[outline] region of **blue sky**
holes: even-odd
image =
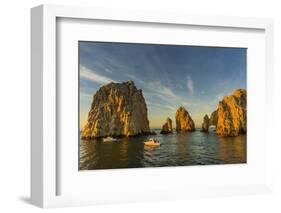
[[[148,109],[148,117],[151,128],[158,128],[162,126],[168,116],[173,120],[173,126],[176,123],[174,118],[176,110],[179,106],[183,106],[189,111],[197,127],[200,127],[205,114],[209,114],[217,108],[218,101],[223,98],[223,96],[231,94],[236,88],[246,88],[246,54],[247,50],[244,48],[226,48],[172,45],[137,44],[121,43],[99,42],[84,42],[79,42],[79,50],[80,94],[80,127],[84,126],[93,96],[100,87],[110,82],[121,82],[133,80],[138,89],[142,89]]]

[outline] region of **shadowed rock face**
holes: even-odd
[[[176,131],[195,131],[195,127],[194,122],[188,112],[184,107],[180,107],[176,112],[175,118],[176,122]]]
[[[160,133],[162,134],[166,134],[171,133],[173,132],[172,125],[172,121],[169,117],[166,119],[166,123],[162,126],[162,129]]]
[[[110,136],[132,136],[146,134],[150,134],[149,122],[147,116],[147,107],[143,96],[142,91],[137,89],[133,81],[130,81],[122,83],[110,83],[106,85],[101,87],[96,93],[93,98],[90,110],[88,114],[88,118],[87,122],[82,131],[82,138],[86,139]]]
[[[203,119],[202,127],[202,131],[204,132],[208,132],[209,126],[209,122],[210,120],[207,114],[206,114]]]
[[[218,135],[227,136],[236,136],[242,133],[246,133],[247,129],[247,117],[246,119],[247,113],[247,97],[246,90],[242,89],[237,89],[233,94],[229,96],[225,96],[222,101],[220,101],[218,106],[217,113],[217,121],[216,132]]]
[[[211,117],[210,115],[209,125],[213,125],[216,126],[217,124],[218,116],[217,115],[217,111],[216,109],[213,113],[212,111]]]

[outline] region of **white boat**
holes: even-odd
[[[150,138],[149,140],[144,142],[144,145],[154,147],[159,147],[161,145],[159,141],[158,140],[154,138]]]
[[[114,138],[107,136],[109,137],[103,138],[104,143],[105,142],[114,142],[118,140],[119,139]]]

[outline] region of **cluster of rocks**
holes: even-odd
[[[237,136],[241,134],[245,134],[247,131],[247,94],[245,89],[236,89],[233,94],[229,96],[225,96],[222,101],[219,101],[217,109],[211,113],[210,117],[206,114],[203,118],[201,129],[202,132],[208,132],[210,126],[215,126],[215,130],[216,134],[223,136]],[[195,126],[193,121],[188,111],[184,107],[180,107],[176,112],[175,121],[176,119],[176,131],[195,131]],[[172,120],[169,118],[167,118],[167,122],[163,125],[161,133],[163,134],[172,133]]]
[[[245,89],[236,89],[233,94],[229,96],[225,96],[222,101],[219,101],[218,108],[211,115],[209,119],[207,115],[204,116],[202,126],[202,131],[208,132],[208,128],[212,125],[216,127],[216,134],[224,136],[237,136],[240,134],[245,134],[247,131],[247,94]]]
[[[181,106],[181,107],[178,108],[175,115],[176,125],[176,130],[177,132],[182,131],[195,131],[195,126],[194,122],[191,117],[189,113],[185,108]],[[173,133],[172,121],[171,118],[167,117],[166,121],[162,127],[160,134],[166,134]]]
[[[93,99],[86,124],[81,132],[81,137],[85,139],[97,138],[101,137],[112,136],[117,137],[156,134],[150,130],[146,103],[141,90],[137,89],[133,81],[129,81],[122,83],[110,83],[100,88],[93,97]],[[202,128],[202,132],[208,132],[210,126],[212,125],[216,126],[216,132],[218,135],[229,136],[236,136],[242,133],[246,133],[246,116],[247,112],[246,107],[246,90],[238,89],[232,95],[224,97],[222,101],[219,102],[218,107],[209,117],[206,114],[203,119]],[[195,131],[195,125],[189,113],[185,108],[181,106],[177,110],[175,114],[176,128],[176,132],[183,131],[187,132],[191,131]],[[172,119],[168,117],[162,127],[161,134],[168,134],[173,132]]]

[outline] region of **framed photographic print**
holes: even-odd
[[[247,92],[246,87],[246,48],[228,47],[209,47],[199,46],[127,43],[83,41],[79,41],[79,107],[80,123],[79,170],[176,166],[222,164],[246,163]]]
[[[31,197],[34,204],[43,207],[67,206],[125,202],[136,202],[148,200],[162,200],[204,196],[263,193],[270,192],[270,172],[267,157],[266,147],[270,146],[270,117],[267,113],[272,106],[272,99],[270,95],[273,75],[272,54],[273,41],[272,36],[273,25],[271,19],[264,19],[152,13],[143,11],[125,11],[45,5],[32,9],[32,149],[32,178]]]

